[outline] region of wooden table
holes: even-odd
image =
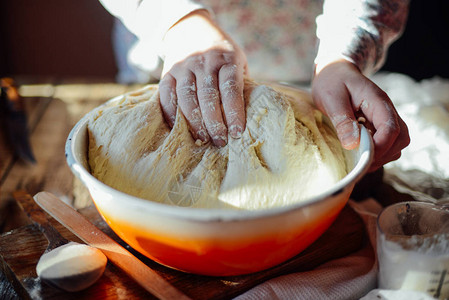
[[[31,145],[37,161],[36,165],[27,163],[15,158],[8,144],[4,132],[0,129],[0,232],[4,232],[24,224],[25,219],[17,211],[17,207],[11,193],[18,189],[23,189],[34,195],[38,191],[46,190],[64,198],[64,200],[78,208],[87,206],[90,202],[88,195],[78,186],[78,182],[74,181],[73,177],[66,163],[64,152],[65,141],[71,129],[84,114],[100,104],[113,97],[141,87],[137,85],[123,85],[112,83],[90,83],[73,81],[56,84],[48,83],[26,84],[21,85],[19,80],[19,91],[23,96],[29,127]]]
[[[30,139],[37,163],[32,165],[16,159],[6,143],[4,134],[0,130],[0,233],[4,233],[0,238],[0,248],[3,241],[2,266],[0,273],[0,294],[14,300],[18,288],[21,296],[30,296],[26,286],[26,280],[37,280],[33,269],[38,258],[46,246],[45,240],[17,205],[12,195],[14,191],[21,189],[32,195],[44,190],[51,192],[89,216],[96,225],[116,238],[100,218],[93,206],[87,191],[73,176],[66,163],[64,152],[64,145],[69,132],[76,122],[87,112],[110,98],[141,87],[136,85],[128,86],[111,83],[61,82],[57,84],[53,82],[38,85],[22,84],[19,90],[23,96],[28,117],[28,123],[31,134]],[[329,259],[344,256],[359,248],[364,240],[363,223],[348,207],[329,232],[303,253],[291,261],[272,270],[245,277],[221,279],[189,275],[168,269],[146,260],[149,266],[155,269],[182,291],[195,298],[205,298],[218,292],[222,299],[237,294],[273,276],[294,271],[311,269]],[[139,297],[143,293],[136,284],[129,280],[119,281],[122,291],[130,291],[128,295]],[[16,253],[28,249],[29,260],[25,270],[16,264]],[[118,283],[106,283],[104,279],[101,287],[109,288],[108,298],[120,298],[119,291],[114,289]],[[119,280],[113,275],[121,272],[112,266],[107,266],[108,279]],[[95,289],[76,296],[83,298],[101,297]],[[54,225],[69,238],[75,238],[58,224]],[[337,246],[343,238],[348,241],[336,251],[331,248]],[[52,291],[49,298],[57,299],[62,295]],[[6,253],[10,243],[16,243],[11,252]],[[11,280],[11,274],[18,280]],[[379,181],[379,173],[374,177]],[[30,242],[34,244],[19,244]],[[366,182],[373,182],[372,178]],[[383,189],[376,189],[377,193]],[[381,196],[385,200],[390,198]],[[207,295],[206,290],[212,292]]]
[[[30,136],[30,141],[37,163],[33,164],[22,161],[15,157],[4,131],[0,129],[0,233],[8,232],[21,227],[30,223],[28,219],[17,205],[11,194],[16,190],[23,189],[32,195],[43,190],[49,191],[61,197],[67,202],[78,208],[90,206],[91,201],[87,192],[79,182],[75,180],[66,163],[64,151],[64,144],[69,132],[76,122],[87,112],[110,98],[141,87],[140,85],[122,85],[95,79],[90,81],[84,80],[77,80],[64,81],[52,79],[42,79],[24,78],[15,80],[25,106]],[[0,284],[0,295],[5,295],[5,284]],[[0,273],[0,282],[5,279],[3,273]]]

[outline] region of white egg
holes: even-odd
[[[99,250],[93,247],[87,245],[74,242],[70,242],[52,250],[42,255],[36,267],[37,275],[45,282],[69,292],[79,291],[90,286],[98,280],[102,275],[106,267],[107,259],[105,255]]]

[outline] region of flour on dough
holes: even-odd
[[[88,123],[89,141],[88,160],[93,176],[111,187],[131,195],[153,201],[180,206],[208,208],[228,208],[253,210],[287,205],[298,202],[324,192],[347,174],[343,151],[333,130],[325,124],[323,115],[307,101],[283,94],[266,85],[260,85],[247,80],[245,84],[244,95],[246,103],[247,122],[245,131],[240,139],[229,138],[226,147],[218,148],[209,143],[204,144],[196,143],[190,133],[184,116],[178,111],[173,129],[166,124],[160,106],[157,85],[151,85],[139,91],[124,95],[121,101],[101,107],[92,113]]]

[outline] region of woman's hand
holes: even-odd
[[[312,83],[312,95],[315,103],[320,110],[328,116],[335,127],[339,138],[344,148],[353,149],[359,145],[360,137],[357,118],[362,117],[366,120],[364,125],[372,132],[375,150],[373,163],[369,171],[373,171],[386,163],[398,159],[401,155],[401,150],[409,144],[410,140],[407,126],[398,114],[387,94],[371,81],[363,75],[355,65],[345,60],[340,60],[322,67],[317,65],[317,71]]]
[[[188,122],[193,137],[204,142],[211,140],[217,146],[223,146],[227,144],[228,130],[230,137],[239,138],[245,129],[245,106],[243,96],[243,77],[247,67],[246,57],[242,51],[211,19],[209,13],[203,9],[191,13],[173,26],[167,33],[164,39],[164,66],[160,83],[160,101],[165,118],[169,125],[173,127],[178,106]]]

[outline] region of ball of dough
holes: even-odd
[[[305,99],[291,97],[266,85],[262,86],[246,79],[244,91],[247,121],[242,137],[238,139],[229,138],[226,146],[219,148],[210,143],[200,144],[192,138],[186,121],[179,108],[173,128],[168,127],[161,110],[157,85],[150,85],[139,91],[124,95],[121,100],[101,107],[92,112],[88,124],[89,139],[88,162],[93,176],[111,187],[137,197],[167,204],[190,207],[255,210],[292,204],[324,192],[345,176],[347,172],[344,153],[336,134],[324,121],[324,116]]]

